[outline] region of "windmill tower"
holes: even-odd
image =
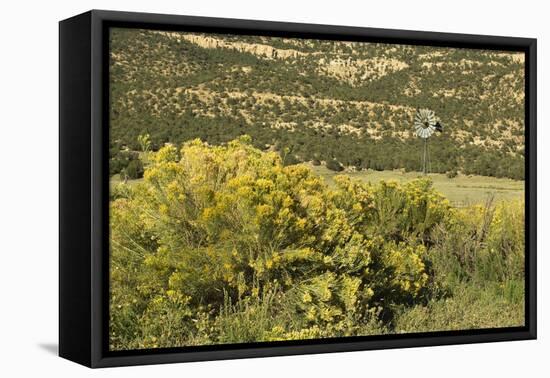
[[[429,154],[428,143],[428,138],[433,135],[436,130],[440,130],[440,126],[436,119],[435,114],[432,110],[426,109],[419,109],[416,113],[414,121],[415,134],[419,137],[423,139],[422,167],[422,171],[425,176],[431,169],[431,163]]]

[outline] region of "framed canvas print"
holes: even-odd
[[[536,41],[532,39],[102,11],[92,11],[60,22],[60,356],[91,367],[99,367],[528,339],[536,338],[536,138]]]

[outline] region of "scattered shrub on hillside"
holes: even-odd
[[[110,138],[134,150],[146,150],[137,140],[145,132],[150,133],[151,149],[156,150],[167,142],[178,144],[196,138],[215,145],[226,143],[245,132],[253,136],[256,147],[263,148],[277,144],[294,145],[293,154],[302,161],[335,159],[346,167],[380,170],[405,168],[409,171],[420,171],[420,141],[412,135],[412,109],[423,107],[435,109],[445,124],[444,131],[433,138],[429,145],[433,172],[443,174],[455,168],[467,175],[472,174],[524,179],[524,105],[519,99],[524,91],[522,65],[506,56],[497,57],[492,51],[474,51],[421,46],[394,45],[390,48],[379,44],[307,40],[308,47],[286,44],[283,39],[246,36],[230,37],[229,44],[241,41],[301,50],[310,54],[297,60],[265,59],[254,53],[232,49],[207,49],[181,38],[179,42],[169,35],[144,31],[130,33],[114,29],[110,37],[111,62],[109,87],[111,91]],[[334,50],[350,52],[351,77],[335,77],[324,70],[331,59]],[[387,62],[374,65],[387,71],[385,75],[369,74],[355,64],[385,55]],[[476,69],[462,69],[459,76],[454,70],[467,61],[476,63]],[[392,61],[406,63],[407,68],[394,72]],[[193,88],[201,84],[201,94],[179,88]],[[282,122],[293,124],[291,128],[273,127]],[[414,95],[403,90],[414,82]],[[484,86],[469,85],[483,81]],[[449,92],[449,87],[462,89]]]

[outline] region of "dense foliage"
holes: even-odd
[[[382,170],[402,168],[412,171],[420,170],[420,142],[413,134],[412,119],[417,108],[431,108],[441,120],[444,132],[431,138],[432,171],[441,173],[459,171],[463,173],[520,179],[524,178],[524,63],[522,54],[496,51],[366,43],[184,33],[166,33],[146,30],[112,29],[110,41],[111,143],[139,150],[138,136],[146,132],[150,134],[150,146],[154,151],[167,142],[178,144],[196,138],[215,144],[225,143],[243,134],[251,135],[257,148],[275,150],[299,162],[317,160],[335,166],[334,160],[344,166]]]
[[[452,287],[479,282],[479,291],[490,282],[513,284],[523,277],[523,216],[521,204],[475,207],[464,209],[451,208],[447,200],[433,190],[429,180],[421,179],[401,185],[394,182],[383,182],[374,186],[353,181],[345,175],[336,177],[336,187],[330,188],[304,165],[285,165],[278,153],[258,150],[251,145],[249,137],[242,137],[223,146],[212,146],[198,140],[185,143],[181,149],[169,144],[149,155],[143,181],[134,185],[121,184],[111,190],[111,270],[110,349],[147,348],[376,334],[424,329],[423,317],[439,299],[452,296]],[[496,317],[468,326],[505,326],[522,321],[514,317],[508,320]],[[521,311],[522,297],[515,295],[514,310]],[[441,322],[438,327],[449,329],[461,324]],[[475,305],[467,304],[474,313]],[[509,302],[501,304],[508,310]]]

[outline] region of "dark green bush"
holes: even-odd
[[[111,176],[116,174],[120,174],[124,173],[129,176],[129,173],[126,171],[130,164],[134,165],[130,168],[132,176],[138,176],[142,177],[143,171],[143,165],[140,161],[138,152],[122,149],[124,150],[112,150],[111,153],[112,154],[109,163],[109,171]]]
[[[333,159],[326,161],[326,167],[331,170],[333,171],[340,172],[344,170],[344,168],[337,160]]]
[[[129,179],[138,179],[143,177],[144,169],[143,163],[139,159],[135,159],[130,161],[126,167],[121,171],[121,175],[122,177],[126,177]]]
[[[454,169],[447,171],[446,176],[446,177],[451,179],[457,177],[458,175],[458,171],[455,169]]]

